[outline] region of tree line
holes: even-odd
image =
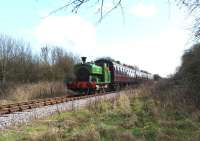
[[[157,84],[154,90],[156,90],[154,92],[155,96],[161,100],[161,103],[166,106],[173,106],[173,108],[177,108],[180,110],[189,110],[189,111],[195,107],[196,108],[200,109],[200,43],[194,45],[189,49],[185,51],[182,57],[182,62],[176,73],[169,78],[167,79],[161,79]]]
[[[182,86],[183,89],[184,87],[184,92],[186,100],[189,100],[198,107],[200,108],[200,70],[200,43],[198,43],[191,47],[190,49],[186,50],[182,57],[182,63],[179,69],[176,74],[175,74],[173,79],[175,80],[176,84],[177,85]]]
[[[46,46],[42,47],[40,52],[36,53],[33,53],[32,49],[29,43],[25,42],[21,40],[17,40],[13,38],[6,35],[0,35],[0,84],[3,85],[11,82],[18,83],[31,83],[41,81],[62,81],[66,79],[69,79],[73,77],[73,72],[72,68],[73,64],[79,61],[77,56],[74,56],[73,54],[66,51],[62,48],[57,46]]]

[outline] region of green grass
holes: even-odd
[[[150,97],[146,96],[142,97],[122,96],[113,101],[104,101],[96,103],[93,105],[89,105],[87,108],[66,112],[56,114],[46,119],[34,121],[34,122],[30,124],[17,127],[10,128],[5,131],[1,131],[0,136],[0,141],[14,141],[18,140],[37,141],[44,141],[42,140],[51,141],[57,140],[60,141],[134,141],[173,141],[171,140],[180,141],[196,141],[200,139],[200,123],[192,119],[189,115],[180,112],[173,109],[169,110],[161,109],[157,106],[155,101]]]

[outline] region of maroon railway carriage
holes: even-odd
[[[108,64],[109,68],[111,72],[111,86],[114,90],[117,87],[125,86],[130,84],[137,83],[143,78],[141,71],[134,67],[129,66],[120,64],[121,63],[117,62],[107,59],[99,59],[95,61],[95,64],[100,65],[104,64],[104,63]]]

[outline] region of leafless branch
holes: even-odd
[[[188,10],[190,15],[194,15],[192,16],[195,17],[194,22],[192,29],[192,32],[194,40],[199,41],[200,39],[200,14],[199,16],[200,10],[200,0],[176,0],[181,7],[186,7]]]
[[[103,16],[103,10],[104,0],[101,0],[101,11],[100,9],[101,15],[101,19]]]
[[[70,3],[69,3],[65,5],[54,10],[49,13],[49,16],[55,13],[57,13],[57,12],[62,10],[68,7],[74,3],[72,2]]]
[[[103,15],[102,13],[101,16],[99,20],[99,24],[101,22],[103,18],[104,18],[108,15],[114,10],[119,7],[121,8],[122,14],[124,14],[123,9],[121,2],[123,0],[118,0],[118,2],[111,8],[113,9],[111,9]],[[103,9],[102,8],[100,12],[103,13]],[[103,1],[105,0],[101,0]],[[102,4],[101,6],[103,6]]]
[[[80,9],[83,4],[88,3],[93,1],[91,0],[73,0],[69,2],[63,6],[60,7],[50,12],[48,16],[52,15],[64,9],[68,9],[67,8],[71,9],[72,14],[73,13],[77,13],[79,9]],[[100,13],[100,17],[98,21],[99,22],[101,22],[103,18],[109,14],[115,9],[119,7],[120,7],[123,15],[124,15],[123,8],[121,4],[121,1],[123,0],[119,0],[116,2],[113,0],[113,3],[117,3],[113,5],[112,9],[111,9],[107,12],[104,13],[104,6],[105,0],[96,0],[95,4],[96,3],[95,7],[96,5],[100,5],[99,11]]]

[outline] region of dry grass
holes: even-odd
[[[2,104],[6,104],[9,103],[25,101],[34,99],[47,98],[52,97],[61,96],[66,94],[64,84],[60,82],[38,82],[40,83],[25,84],[17,85],[13,86],[7,90],[6,96],[2,99],[0,101]]]
[[[128,95],[121,93],[117,99],[115,100],[113,105],[115,113],[116,112],[118,112],[125,115],[131,114],[131,109],[129,97]]]

